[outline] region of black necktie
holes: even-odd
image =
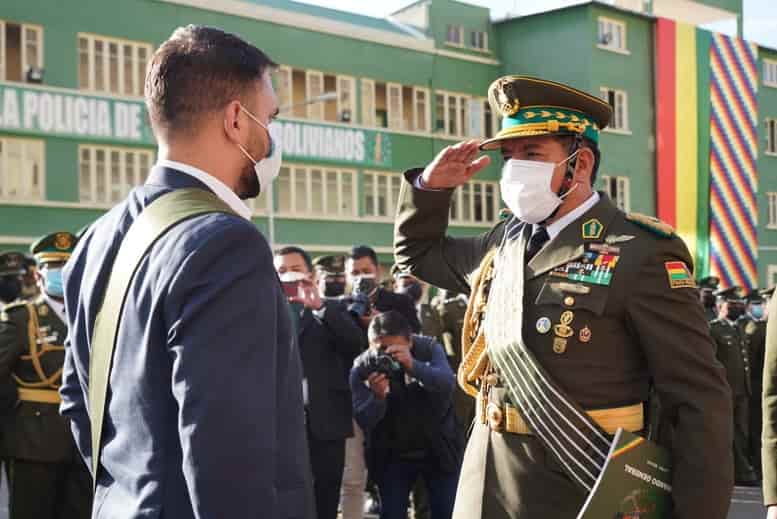
[[[549,239],[549,235],[545,227],[540,226],[539,229],[534,232],[529,241],[526,253],[526,262],[528,263],[547,242]]]

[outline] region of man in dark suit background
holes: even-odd
[[[344,464],[346,438],[353,436],[351,395],[348,377],[353,360],[367,347],[366,336],[343,304],[333,299],[322,299],[318,291],[312,260],[306,251],[298,247],[285,247],[276,253],[274,263],[290,302],[294,318],[298,319],[297,336],[303,367],[303,395],[306,409],[308,440],[313,475],[317,515],[317,519],[336,519],[337,515]]]
[[[159,144],[158,161],[146,182],[89,228],[82,238],[65,271],[65,297],[70,330],[61,392],[63,414],[71,419],[78,447],[88,464],[92,463],[91,425],[87,414],[91,342],[95,320],[120,244],[139,215],[160,196],[182,188],[210,191],[231,209],[233,213],[207,213],[179,223],[155,242],[141,262],[129,289],[117,336],[106,401],[93,518],[169,517],[179,519],[231,517],[313,518],[312,492],[304,422],[301,367],[288,308],[266,240],[251,221],[251,211],[241,200],[259,195],[277,175],[280,165],[280,145],[270,126],[279,109],[269,73],[275,64],[260,50],[236,36],[212,28],[190,26],[179,28],[152,56],[145,83],[145,97],[151,124]]]

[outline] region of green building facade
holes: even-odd
[[[492,22],[488,9],[450,0],[418,0],[384,20],[281,0],[80,0],[77,5],[43,0],[4,2],[0,7],[0,249],[25,249],[36,236],[59,229],[76,230],[93,221],[143,181],[156,156],[142,101],[142,74],[154,48],[178,26],[191,23],[213,25],[244,36],[281,65],[274,78],[282,110],[284,164],[271,194],[253,201],[254,220],[276,247],[296,243],[317,254],[342,252],[361,242],[375,247],[384,262],[390,262],[393,220],[400,193],[401,172],[425,164],[442,148],[468,138],[490,137],[500,125],[485,100],[489,82],[503,74],[527,74],[565,82],[609,99],[616,109],[616,128],[602,133],[603,162],[598,183],[623,209],[655,215],[656,203],[654,45],[654,18],[649,11],[660,1],[640,2],[639,11],[593,2],[530,16]],[[777,50],[759,49],[761,137],[759,153],[759,266],[762,285],[772,284],[777,276],[777,181],[769,176],[777,164],[775,125],[772,118],[777,118]],[[451,215],[451,231],[462,236],[482,232],[499,219],[499,156],[489,168],[457,192]],[[734,13],[741,25],[741,1],[715,0],[702,3]]]

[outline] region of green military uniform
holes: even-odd
[[[773,293],[769,293],[766,333],[765,354],[762,380],[763,384],[762,403],[763,407],[762,420],[762,464],[764,505],[768,506],[777,505],[777,297],[773,297]]]
[[[467,296],[459,295],[450,298],[446,292],[446,297],[439,300],[436,306],[441,323],[442,340],[452,368],[456,373],[461,363],[461,344],[462,332],[467,306]],[[465,427],[469,427],[474,419],[475,409],[474,400],[465,393],[462,388],[458,387],[454,390],[454,405],[459,422]]]
[[[762,294],[755,290],[747,295],[748,309],[746,314],[737,321],[738,325],[746,343],[750,367],[751,391],[749,401],[749,459],[756,473],[760,475],[761,465],[762,402],[764,361],[766,337],[766,320],[763,314],[755,315],[752,311],[755,305],[762,309],[765,304],[765,300]]]
[[[734,432],[733,445],[735,481],[739,484],[753,484],[757,478],[750,459],[749,437],[750,433],[749,403],[752,392],[752,384],[750,358],[744,329],[740,324],[740,315],[736,315],[733,319],[723,317],[713,320],[710,324],[710,331],[716,345],[716,356],[725,369],[728,382],[733,394],[733,420]],[[744,312],[744,297],[739,287],[733,287],[718,292],[717,294],[722,303],[741,306],[740,312]]]
[[[514,219],[504,221],[478,237],[454,238],[446,236],[453,190],[428,190],[418,183],[419,169],[405,174],[410,192],[401,207],[395,229],[395,259],[402,269],[436,286],[471,294],[464,339],[473,345],[464,351],[458,380],[481,401],[464,458],[454,514],[454,519],[574,519],[587,495],[576,485],[517,410],[507,393],[505,374],[495,367],[482,325],[489,321],[489,293],[511,291],[524,303],[520,320],[498,323],[506,334],[522,333],[522,340],[553,380],[610,433],[615,425],[636,431],[645,427],[641,409],[654,383],[672,428],[670,448],[674,459],[673,494],[676,518],[726,518],[732,486],[731,431],[731,396],[722,370],[714,358],[714,349],[689,267],[693,262],[683,242],[665,225],[646,217],[624,214],[601,192],[596,203],[564,228],[524,266],[519,286],[506,286],[504,279],[516,273],[499,268],[511,253],[526,249],[530,229]],[[489,97],[503,117],[503,126],[496,139],[485,143],[488,148],[502,140],[547,134],[583,135],[593,140],[610,117],[610,107],[592,96],[560,84],[529,78],[507,77],[493,83]],[[601,276],[587,269],[597,264]]]
[[[717,319],[717,314],[715,293],[718,289],[720,282],[720,278],[713,276],[709,276],[699,280],[698,285],[700,295],[700,299],[704,308],[706,319],[710,322]]]
[[[59,393],[64,357],[64,344],[68,329],[59,314],[65,312],[62,303],[48,294],[43,294],[33,302],[19,302],[5,307],[0,320],[0,375],[15,382],[18,393],[18,402],[11,416],[3,425],[3,443],[11,465],[10,490],[10,519],[74,519],[91,517],[91,480],[87,469],[76,449],[67,420],[59,415]],[[39,266],[45,266],[44,273],[63,264],[69,256],[75,243],[75,237],[68,233],[59,233],[42,238],[31,247]]]

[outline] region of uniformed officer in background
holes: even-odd
[[[344,256],[329,255],[316,257],[313,261],[313,264],[318,284],[319,293],[321,297],[336,298],[344,295],[346,286],[345,265],[345,260]]]
[[[464,331],[465,348],[458,381],[478,397],[479,409],[464,459],[454,514],[455,519],[574,519],[583,505],[597,473],[610,445],[605,433],[613,434],[618,427],[637,432],[644,430],[644,405],[653,381],[672,425],[673,485],[674,519],[725,519],[729,507],[733,475],[731,452],[731,394],[715,353],[691,271],[692,260],[685,245],[669,226],[645,216],[623,214],[604,193],[593,192],[600,156],[597,139],[612,115],[612,107],[597,97],[559,83],[529,77],[509,76],[496,80],[489,89],[489,100],[502,118],[502,130],[486,142],[469,141],[444,148],[426,167],[405,172],[404,197],[395,226],[394,257],[402,270],[436,286],[472,294]],[[453,192],[489,164],[489,157],[478,157],[479,149],[499,150],[504,162],[500,194],[514,215],[482,235],[465,238],[446,236]]]
[[[751,394],[749,400],[749,457],[753,467],[760,480],[761,466],[762,397],[763,383],[763,375],[766,335],[766,303],[762,291],[753,290],[746,296],[746,311],[744,316],[740,317],[738,324],[745,340],[750,361]]]
[[[427,336],[432,337],[439,341],[441,340],[442,328],[439,315],[436,308],[433,307],[431,303],[424,303],[423,299],[428,286],[410,274],[398,272],[393,267],[394,277],[394,291],[407,296],[413,301],[416,307],[419,320],[421,324],[421,334]]]
[[[461,340],[468,299],[466,295],[444,289],[440,291],[439,298],[433,303],[439,316],[442,328],[442,343],[446,350],[452,369],[457,373],[461,360],[462,344]],[[454,391],[454,407],[460,423],[466,430],[471,426],[475,413],[475,401],[465,393],[462,388],[457,386]]]
[[[715,293],[718,289],[720,282],[720,278],[713,276],[709,276],[699,280],[698,285],[700,300],[705,311],[705,315],[709,323],[717,318],[717,302]]]
[[[25,273],[25,257],[20,252],[1,252],[0,257],[0,314],[6,305],[11,304],[18,300],[22,292],[22,278]],[[7,419],[17,401],[17,394],[16,385],[10,376],[10,359],[3,359],[4,350],[0,349],[0,424],[4,423]],[[0,427],[0,481],[5,473],[8,478],[8,466],[6,462],[7,453],[4,444],[2,427]]]
[[[61,270],[75,247],[75,236],[68,232],[58,232],[41,238],[30,247],[37,266],[36,278],[42,294],[34,301],[20,301],[6,306],[0,316],[0,375],[16,383],[19,401],[11,416],[3,425],[4,444],[11,466],[10,491],[10,519],[88,519],[91,514],[91,477],[75,446],[68,421],[59,414],[61,376],[64,359],[64,342],[67,336]]]
[[[734,430],[733,447],[735,480],[738,485],[750,486],[758,483],[757,476],[751,462],[749,437],[750,427],[750,399],[753,394],[752,385],[752,370],[747,341],[740,319],[745,316],[746,305],[744,291],[739,287],[731,287],[717,292],[718,318],[710,322],[710,331],[716,345],[716,356],[724,367],[733,398],[733,420]]]

